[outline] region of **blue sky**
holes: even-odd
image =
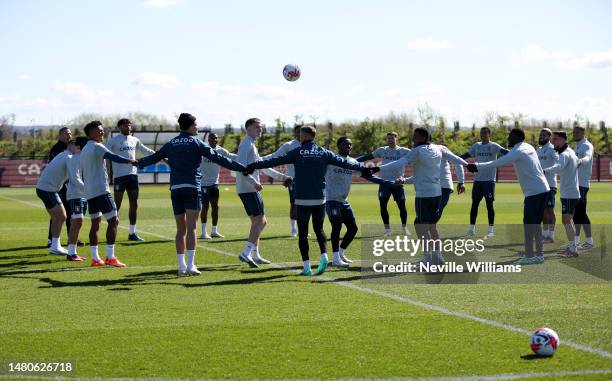
[[[460,120],[464,125],[482,121],[485,112],[522,113],[534,118],[566,119],[578,114],[612,123],[612,1],[317,1],[208,1],[186,0],[81,1],[0,0],[0,115],[14,113],[18,124],[61,123],[82,112],[119,113],[141,111],[171,117],[183,111],[195,113],[200,123],[220,126],[228,122],[240,124],[250,116],[261,116],[269,125],[276,116],[290,122],[296,114],[337,121],[384,115],[391,111],[414,114],[418,106],[426,103],[450,120]],[[284,80],[280,71],[286,63],[298,63],[303,77],[293,84]]]

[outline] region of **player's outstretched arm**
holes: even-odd
[[[118,155],[114,154],[109,151],[104,154],[104,159],[119,163],[130,164],[134,164],[135,160],[134,161],[128,158],[125,158]]]
[[[154,164],[162,160],[163,159],[167,158],[168,143],[166,143],[160,150],[150,155],[145,157],[138,160],[138,165],[142,168],[152,164]]]
[[[276,157],[271,157],[266,159],[253,162],[247,166],[254,169],[260,169],[269,168],[281,165],[291,164],[294,162],[294,158],[293,151],[292,151],[287,154],[282,156]]]
[[[399,159],[380,166],[380,170],[392,170],[404,167],[405,165],[410,164],[415,160],[418,155],[418,150],[414,149],[413,149],[404,156]]]
[[[356,159],[358,162],[362,162],[372,160],[375,158],[373,154],[374,153],[370,153],[356,158]]]
[[[569,165],[569,161],[567,161],[565,156],[560,156],[556,163],[552,166],[547,168],[543,168],[544,173],[559,173],[568,163]]]
[[[207,158],[211,161],[219,165],[234,171],[241,172],[245,172],[246,168],[243,164],[223,156],[219,154],[210,147],[199,141],[198,145],[199,151],[201,155]]]
[[[518,157],[518,151],[510,151],[509,153],[493,161],[482,163],[476,163],[474,164],[476,168],[481,169],[496,168],[514,162]],[[468,168],[469,170],[469,165]]]

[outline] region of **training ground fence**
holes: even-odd
[[[14,157],[9,159],[0,158],[0,186],[35,186],[47,162],[47,157],[24,158]],[[170,167],[163,161],[138,170],[138,176],[141,184],[169,184]],[[607,181],[612,181],[612,155],[602,155],[595,153],[591,180],[596,182]],[[167,142],[177,135],[175,131],[157,131],[155,132],[138,132],[133,135],[138,137],[144,145],[154,150],[158,150]],[[507,165],[497,169],[497,182],[517,182],[516,174],[512,165]],[[237,175],[226,169],[221,167],[219,180],[221,184],[233,184]],[[274,183],[273,179],[260,172],[260,179],[263,184],[270,184]],[[466,182],[473,181],[474,174],[465,171]],[[354,183],[364,183],[368,181],[358,176],[354,176]],[[405,176],[412,176],[412,170],[411,166],[406,166]],[[286,166],[282,166],[278,170],[286,174]],[[112,179],[111,166],[109,165],[109,178]],[[453,166],[451,165],[454,180],[456,178]],[[200,134],[201,139],[206,137],[201,134]],[[119,133],[113,132],[112,135]]]

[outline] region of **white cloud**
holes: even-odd
[[[28,74],[27,74],[23,73],[25,74],[20,74],[18,77],[18,79],[23,80],[30,80],[31,78],[32,77]]]
[[[435,40],[429,36],[424,38],[418,38],[409,42],[407,47],[412,50],[439,50],[447,48],[450,46],[449,42],[445,40]]]
[[[181,84],[176,77],[172,75],[160,73],[150,72],[146,72],[138,75],[136,79],[133,81],[133,85],[140,86],[144,86],[157,87],[167,89],[175,88]]]
[[[171,8],[176,6],[183,2],[183,0],[146,0],[141,4],[144,6],[148,8],[153,8],[160,9]]]
[[[524,64],[536,62],[547,62],[555,65],[561,68],[571,70],[576,70],[588,68],[591,69],[599,69],[612,67],[612,50],[606,51],[595,51],[582,54],[578,54],[572,51],[566,50],[549,50],[537,45],[527,45],[518,52],[510,53],[510,59],[517,64]]]

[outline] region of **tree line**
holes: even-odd
[[[411,137],[413,130],[418,127],[426,127],[431,132],[435,142],[446,145],[453,151],[459,153],[464,152],[475,142],[479,140],[479,128],[485,126],[491,128],[493,140],[506,147],[506,134],[511,128],[520,127],[526,131],[526,141],[536,146],[540,129],[546,127],[555,130],[571,131],[574,125],[586,126],[588,137],[595,147],[595,151],[600,154],[612,154],[607,125],[603,122],[593,123],[583,117],[577,116],[572,120],[552,121],[529,119],[521,114],[507,116],[491,113],[486,114],[483,123],[464,126],[458,122],[448,123],[444,117],[437,115],[428,107],[417,108],[417,115],[391,113],[383,117],[338,123],[326,122],[318,123],[315,116],[306,121],[301,115],[296,115],[290,124],[276,118],[274,125],[264,127],[264,134],[258,143],[259,152],[263,155],[273,152],[284,142],[292,139],[292,130],[295,125],[314,124],[317,128],[317,142],[324,147],[335,150],[335,142],[341,136],[349,136],[353,141],[353,155],[368,153],[378,147],[386,144],[386,132],[393,131],[398,133],[400,146],[412,147]],[[14,127],[14,116],[0,116],[0,158],[40,158],[46,156],[52,146],[57,140],[57,128],[33,128],[27,129]],[[62,125],[70,128],[75,136],[83,135],[83,125],[92,120],[99,120],[103,122],[109,135],[119,118],[126,117],[132,120],[136,132],[153,131],[178,131],[178,126],[167,119],[142,113],[129,113],[125,115],[82,114]],[[245,132],[244,127],[227,124],[222,128],[213,130],[220,135],[220,145],[234,153]]]

